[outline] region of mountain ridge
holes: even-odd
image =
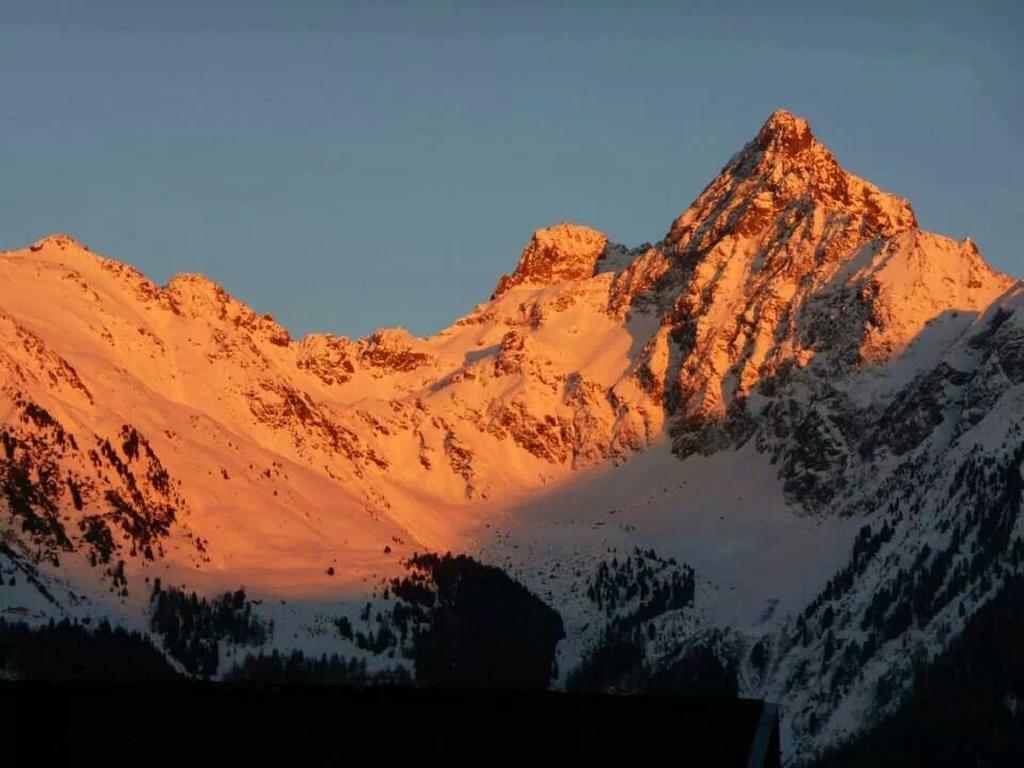
[[[988,266],[974,244],[921,231],[910,203],[846,172],[802,119],[780,109],[655,243],[629,248],[588,227],[565,222],[534,232],[513,272],[500,278],[491,298],[431,337],[385,328],[361,339],[313,333],[297,339],[202,275],[178,274],[163,286],[59,233],[0,256],[0,500],[0,579],[19,577],[0,602],[36,618],[115,616],[128,627],[147,628],[149,583],[156,577],[210,594],[244,585],[281,630],[265,642],[276,648],[324,648],[323,615],[340,612],[353,621],[367,600],[393,617],[385,588],[417,551],[462,551],[503,568],[560,611],[568,634],[558,649],[559,684],[609,642],[636,643],[643,668],[663,669],[703,647],[736,672],[740,692],[787,701],[783,743],[791,756],[806,757],[887,710],[875,694],[880,679],[898,690],[916,642],[936,653],[1019,560],[1021,535],[1018,438],[1024,419],[1024,316],[1020,312],[1020,283]],[[657,585],[693,580],[692,600],[660,603],[607,589],[624,563]],[[337,637],[334,641],[377,664],[387,657]],[[624,691],[644,677],[636,670],[607,684]]]

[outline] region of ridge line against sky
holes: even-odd
[[[443,3],[423,5],[229,0],[169,4],[100,0],[87,4],[43,0],[7,8],[0,36],[4,184],[0,193],[0,248],[19,248],[53,231],[67,231],[103,254],[135,265],[160,283],[179,272],[203,272],[261,312],[271,312],[296,335],[319,330],[360,336],[380,326],[402,325],[421,335],[436,331],[489,296],[500,273],[511,271],[532,230],[566,219],[585,224],[629,245],[656,240],[777,107],[802,115],[847,170],[911,201],[922,228],[957,238],[970,235],[996,269],[1024,275],[1017,224],[1024,211],[1019,185],[1024,169],[1017,128],[1022,122],[1023,11],[1013,3],[903,3],[896,12],[881,4],[784,3],[768,12],[758,4],[580,3]]]

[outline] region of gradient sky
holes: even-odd
[[[203,271],[260,312],[271,312],[297,336],[316,329],[359,336],[383,325],[402,325],[419,334],[434,332],[488,297],[500,273],[512,270],[532,230],[565,219],[595,226],[626,245],[656,240],[777,106],[803,115],[848,169],[912,200],[922,227],[959,238],[970,234],[995,267],[1024,276],[1018,226],[1024,217],[1022,126],[1024,122],[1024,14],[1011,2],[798,3],[484,2],[358,3],[286,0],[89,0],[0,0],[0,248],[21,248],[50,231],[68,231],[98,252],[136,265],[159,283],[182,271]]]

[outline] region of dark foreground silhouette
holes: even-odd
[[[281,765],[296,765],[315,758],[318,765],[349,764],[368,754],[386,763],[398,759],[452,760],[462,764],[492,765],[513,760],[623,760],[633,765],[670,755],[677,765],[747,766],[756,741],[765,757],[753,765],[778,766],[778,728],[773,709],[751,700],[711,700],[564,694],[537,692],[466,691],[386,687],[365,688],[194,682],[109,685],[93,683],[7,683],[0,684],[0,720],[3,724],[5,754],[15,754],[13,765],[119,764],[178,761],[183,764],[250,765],[281,761]]]

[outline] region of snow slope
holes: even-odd
[[[555,606],[570,630],[559,651],[560,684],[600,641],[615,615],[592,598],[599,568],[641,550],[654,573],[696,573],[694,605],[658,612],[642,652],[652,669],[708,637],[737,670],[743,692],[784,702],[786,754],[804,758],[887,709],[877,694],[879,679],[905,686],[914,647],[937,653],[1020,558],[1019,451],[1024,375],[1024,333],[1018,284],[987,266],[974,245],[920,231],[909,203],[845,171],[802,119],[779,110],[655,244],[630,249],[587,227],[565,223],[537,231],[491,298],[430,339],[389,328],[359,340],[316,334],[298,340],[200,275],[179,275],[163,286],[61,234],[0,255],[0,577],[4,615],[101,617],[145,629],[154,578],[211,596],[244,585],[260,616],[274,621],[272,647],[343,651],[384,662],[329,628],[338,615],[359,623],[362,605],[384,606],[384,586],[413,552],[453,550],[499,565]]]

